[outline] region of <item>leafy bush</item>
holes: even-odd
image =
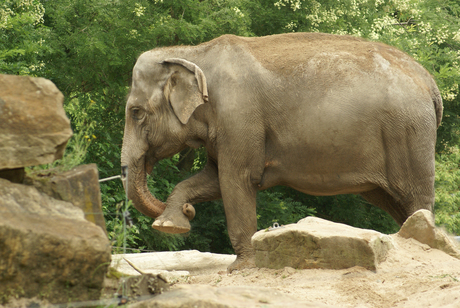
[[[444,227],[449,232],[460,236],[460,155],[458,147],[454,147],[448,152],[437,155],[436,174],[436,180],[435,189],[436,187],[435,216],[436,224]]]
[[[44,55],[50,52],[50,47],[45,43],[44,39],[48,33],[48,29],[42,25],[45,11],[43,4],[38,1],[23,1],[3,0],[0,6],[0,72],[10,74],[22,75],[41,76],[45,68]]]

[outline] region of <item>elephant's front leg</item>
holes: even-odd
[[[153,228],[166,233],[184,233],[190,231],[190,225],[189,221],[194,217],[195,211],[192,205],[196,203],[220,199],[221,195],[216,164],[208,157],[208,163],[202,171],[186,180],[178,183],[169,197],[166,202],[166,207],[164,211],[155,221],[152,225]]]
[[[249,177],[249,172],[243,172],[243,174],[237,175],[232,173],[220,175],[220,182],[227,223],[228,233],[233,247],[238,258],[228,267],[228,272],[245,268],[250,268],[255,267],[254,254],[255,254],[251,243],[251,239],[253,235],[257,230],[256,199],[257,189]]]

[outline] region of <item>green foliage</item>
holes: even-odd
[[[49,30],[43,26],[44,7],[38,0],[23,0],[19,1],[5,0],[0,5],[0,73],[8,74],[41,76],[45,64],[40,58],[45,54],[51,50],[44,40]]]
[[[196,210],[196,216],[191,222],[192,229],[185,237],[185,243],[182,249],[197,249],[201,251],[224,253],[234,253],[228,235],[226,225],[226,221],[223,204],[221,200],[217,201],[200,203],[194,206]]]
[[[368,203],[358,195],[338,195],[337,196],[325,197],[316,197],[315,203],[317,206],[318,216],[333,221],[343,223],[360,228],[376,230],[377,231],[388,234],[396,233],[399,229],[399,227],[389,214],[377,207]]]
[[[444,226],[447,231],[460,236],[460,155],[459,148],[455,146],[450,152],[437,155],[436,174],[436,188],[435,215],[436,224]]]
[[[397,232],[399,228],[395,221],[384,211],[370,204],[357,195],[341,195],[324,197],[318,197],[306,195],[288,187],[276,187],[260,193],[259,196],[267,193],[269,198],[275,198],[275,204],[280,201],[280,209],[263,209],[264,205],[263,197],[258,199],[258,213],[262,213],[267,218],[273,217],[271,221],[263,222],[259,225],[259,229],[265,228],[276,221],[281,224],[294,223],[303,218],[309,216],[315,216],[332,221],[343,223],[360,228],[370,229],[389,234]],[[268,201],[269,204],[274,201]]]
[[[301,201],[296,201],[282,193],[282,190],[286,190],[286,188],[272,188],[258,193],[257,204],[258,229],[264,229],[272,225],[276,222],[280,225],[294,223],[308,216],[313,216],[317,213],[315,209],[304,205]]]
[[[114,213],[109,211],[114,209],[109,209],[105,206],[103,206],[103,211],[105,215],[110,217],[110,219],[106,219],[106,227],[108,234],[109,239],[111,240],[112,250],[113,253],[124,253],[125,248],[128,247],[128,248],[135,247],[139,249],[134,250],[134,252],[138,252],[146,247],[139,244],[141,239],[139,236],[139,226],[137,225],[129,226],[128,221],[125,217],[125,214],[129,207],[130,203],[129,201],[127,207],[125,202],[121,202],[117,204],[117,206]],[[126,251],[129,253],[133,251],[128,251]]]

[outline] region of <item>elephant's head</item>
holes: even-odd
[[[132,86],[126,105],[126,114],[124,136],[121,159],[122,166],[127,166],[129,171],[125,185],[127,189],[128,197],[139,211],[150,217],[155,218],[161,215],[166,205],[151,194],[147,186],[146,174],[151,172],[156,162],[173,155],[186,148],[186,141],[189,136],[189,121],[196,108],[207,101],[207,88],[206,79],[201,69],[195,64],[183,59],[172,58],[161,61],[154,58],[148,51],[139,58],[133,70]]]

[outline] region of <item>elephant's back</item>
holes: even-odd
[[[288,75],[293,73],[293,71],[301,69],[314,59],[321,55],[325,55],[327,59],[331,57],[339,57],[344,61],[358,61],[361,57],[361,62],[365,63],[368,56],[365,51],[368,47],[369,43],[359,38],[348,36],[343,36],[320,33],[291,33],[255,38],[244,38],[243,40],[246,44],[248,49],[251,53],[263,66],[272,71]]]
[[[428,72],[412,58],[408,55],[394,47],[382,43],[374,42],[348,35],[337,35],[321,33],[289,33],[260,37],[242,37],[231,35],[224,35],[208,43],[216,47],[224,49],[229,48],[243,50],[250,55],[265,68],[276,74],[287,77],[302,75],[311,70],[318,74],[333,73],[338,79],[358,74],[389,73],[388,68],[392,68],[391,74],[395,72],[411,75],[422,75],[426,78],[430,78]],[[241,58],[241,53],[237,56]],[[239,59],[235,59],[236,64]]]

